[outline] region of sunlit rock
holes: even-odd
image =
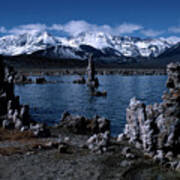
[[[106,152],[109,144],[110,136],[109,131],[107,131],[103,133],[95,134],[88,139],[86,143],[86,144],[88,148],[89,149],[93,152],[102,153]]]
[[[154,160],[162,163],[167,160],[171,161],[180,154],[179,150],[180,144],[180,63],[172,63],[167,66],[167,72],[168,76],[167,85],[168,91],[163,93],[162,99],[164,100],[159,104],[155,103],[154,105],[146,105],[139,101],[134,98],[131,99],[128,107],[126,111],[126,119],[127,123],[125,126],[124,133],[118,136],[118,141],[121,141],[127,138],[128,142],[135,145],[137,147],[144,150],[145,154],[153,155]],[[173,167],[175,169],[174,164]]]

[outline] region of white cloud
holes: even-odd
[[[149,37],[155,37],[163,34],[165,32],[163,31],[155,30],[149,29],[147,30],[142,30],[141,33],[146,36]]]
[[[13,34],[17,34],[30,33],[34,33],[44,31],[47,29],[47,26],[43,24],[27,24],[29,25],[24,25],[18,26],[8,31],[8,33]]]
[[[126,23],[124,23],[120,25],[115,27],[111,27],[111,26],[104,24],[106,25],[99,25],[87,23],[87,22],[82,20],[80,21],[71,21],[66,24],[63,25],[59,24],[55,24],[53,25],[49,28],[50,30],[63,31],[71,35],[75,36],[83,32],[102,32],[119,35],[122,34],[130,34],[143,28],[142,26],[134,24]]]
[[[128,33],[129,34],[142,29],[144,28],[140,25],[132,24],[124,23],[115,28],[115,31],[120,34],[124,34]]]
[[[83,32],[101,32],[108,33],[114,35],[126,35],[131,34],[135,32],[140,32],[146,36],[151,37],[155,37],[160,35],[164,33],[164,31],[156,31],[151,29],[147,30],[141,25],[136,24],[132,23],[128,23],[126,22],[116,26],[111,26],[106,24],[102,25],[92,24],[82,20],[77,20],[79,21],[71,21],[65,24],[54,24],[50,26],[48,26],[44,24],[31,24],[18,26],[13,28],[9,30],[6,30],[6,29],[2,27],[0,28],[0,32],[5,32],[10,34],[14,34],[33,33],[47,31],[54,31],[66,33],[69,35],[73,36],[77,36],[79,34]]]
[[[63,31],[68,33],[68,34],[76,36],[77,35],[83,32],[92,31],[93,31],[97,30],[97,26],[96,25],[88,24],[87,22],[83,21],[70,21],[70,22],[64,25],[63,24],[63,29],[62,29]]]
[[[63,26],[59,24],[53,24],[52,26],[48,28],[49,30],[62,31],[63,31]]]
[[[83,20],[79,21],[71,21],[66,24],[62,25],[60,24],[56,24],[52,25],[49,29],[51,30],[62,31],[68,33],[70,35],[75,36],[83,32],[96,32],[100,31],[108,33],[111,33],[112,32],[112,28],[111,27],[107,25],[103,25],[99,26],[94,24],[90,24],[85,21],[81,21]]]
[[[0,26],[0,33],[6,33],[7,32],[6,28],[2,26],[1,28]]]
[[[171,27],[167,30],[170,32],[175,33],[180,33],[180,26],[173,26],[175,27]]]

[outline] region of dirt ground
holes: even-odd
[[[6,131],[0,130],[0,179],[5,180],[38,180],[40,179],[47,180],[104,180],[108,179],[117,180],[121,179],[128,180],[165,180],[169,179],[173,180],[180,179],[180,173],[169,170],[161,167],[150,159],[143,156],[143,153],[133,147],[130,147],[136,158],[134,159],[128,159],[123,157],[122,153],[122,149],[128,145],[125,143],[116,143],[113,137],[109,147],[109,151],[103,154],[97,154],[90,151],[82,146],[89,137],[85,135],[76,135],[64,132],[58,129],[52,129],[52,137],[48,138],[37,138],[33,137],[28,133],[20,135],[21,133]],[[68,144],[70,145],[66,153],[59,153],[57,148],[44,148],[43,145],[49,142],[53,142],[55,143],[60,139],[65,139],[67,136],[69,139]],[[8,139],[9,132],[11,135]]]

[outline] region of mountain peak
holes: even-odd
[[[85,54],[86,49],[90,50],[91,48],[94,52],[95,48],[99,55],[115,57],[119,56],[131,57],[135,58],[136,57],[144,57],[142,58],[156,57],[163,53],[174,45],[180,42],[180,38],[170,37],[171,38],[148,39],[143,39],[134,37],[126,36],[117,36],[111,35],[107,33],[101,32],[84,32],[75,37],[68,38],[64,37],[55,37],[45,31],[41,32],[30,32],[18,35],[13,35],[5,36],[0,38],[0,54],[5,55],[9,55],[11,56],[23,54],[31,54],[40,50],[46,51],[48,48],[53,47],[55,48],[53,52],[55,56],[60,57],[61,54],[64,57],[79,57],[78,53]],[[83,49],[81,48],[87,46]]]

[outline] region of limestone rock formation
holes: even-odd
[[[90,53],[88,61],[87,74],[88,75],[87,84],[90,89],[91,93],[91,96],[101,97],[105,97],[107,96],[107,92],[105,91],[97,91],[96,87],[97,89],[99,85],[99,81],[97,77],[95,77],[95,67],[93,59],[93,55],[91,54]]]
[[[95,77],[95,67],[93,59],[93,55],[91,53],[88,60],[87,75],[88,75],[87,84],[89,87],[94,87],[94,88],[99,86],[99,83],[98,78]]]
[[[172,63],[167,66],[167,71],[168,77],[167,84],[168,92],[165,92],[162,97],[163,101],[159,104],[155,103],[154,105],[146,105],[135,98],[132,98],[126,112],[126,119],[127,123],[125,127],[124,133],[119,135],[118,140],[120,141],[124,139],[128,140],[130,144],[134,144],[138,148],[143,149],[145,153],[154,158],[154,160],[162,162],[166,159],[170,160],[176,157],[180,154],[179,147],[180,149],[180,64],[178,63],[174,64]]]
[[[110,136],[109,131],[105,131],[107,132],[92,135],[87,141],[86,144],[88,148],[89,149],[93,152],[96,152],[102,154],[100,153],[106,152],[109,144],[110,138]]]
[[[106,97],[107,96],[107,92],[105,91],[100,91],[92,90],[91,93],[92,96],[101,97],[101,96]]]
[[[35,83],[38,84],[43,84],[47,82],[45,78],[43,77],[39,77],[35,79]]]
[[[32,79],[28,77],[24,76],[26,75],[21,75],[20,73],[16,73],[14,79],[14,83],[17,84],[29,84],[33,83]]]
[[[66,129],[73,133],[80,134],[90,134],[99,133],[107,131],[110,131],[110,121],[104,118],[97,116],[91,119],[89,119],[83,116],[74,116],[67,112],[64,112],[60,121],[59,127],[61,127],[64,129]]]
[[[46,127],[45,126],[31,121],[29,114],[29,106],[27,105],[21,105],[19,101],[19,96],[15,96],[14,91],[14,83],[15,73],[12,67],[8,67],[4,65],[2,56],[0,56],[0,127],[2,126],[3,128],[10,129],[17,129],[21,131],[29,130],[29,129],[33,131],[34,135],[39,136],[46,136],[50,134]]]
[[[3,59],[0,55],[0,115],[1,119],[0,124],[3,124],[3,120],[9,120],[15,116],[16,116],[16,114],[21,112],[21,110],[22,106],[20,106],[19,101],[19,97],[14,95],[14,85],[13,81],[14,77],[14,73],[12,69],[13,68],[5,67],[5,66],[3,62]],[[6,124],[5,122],[4,124]]]

